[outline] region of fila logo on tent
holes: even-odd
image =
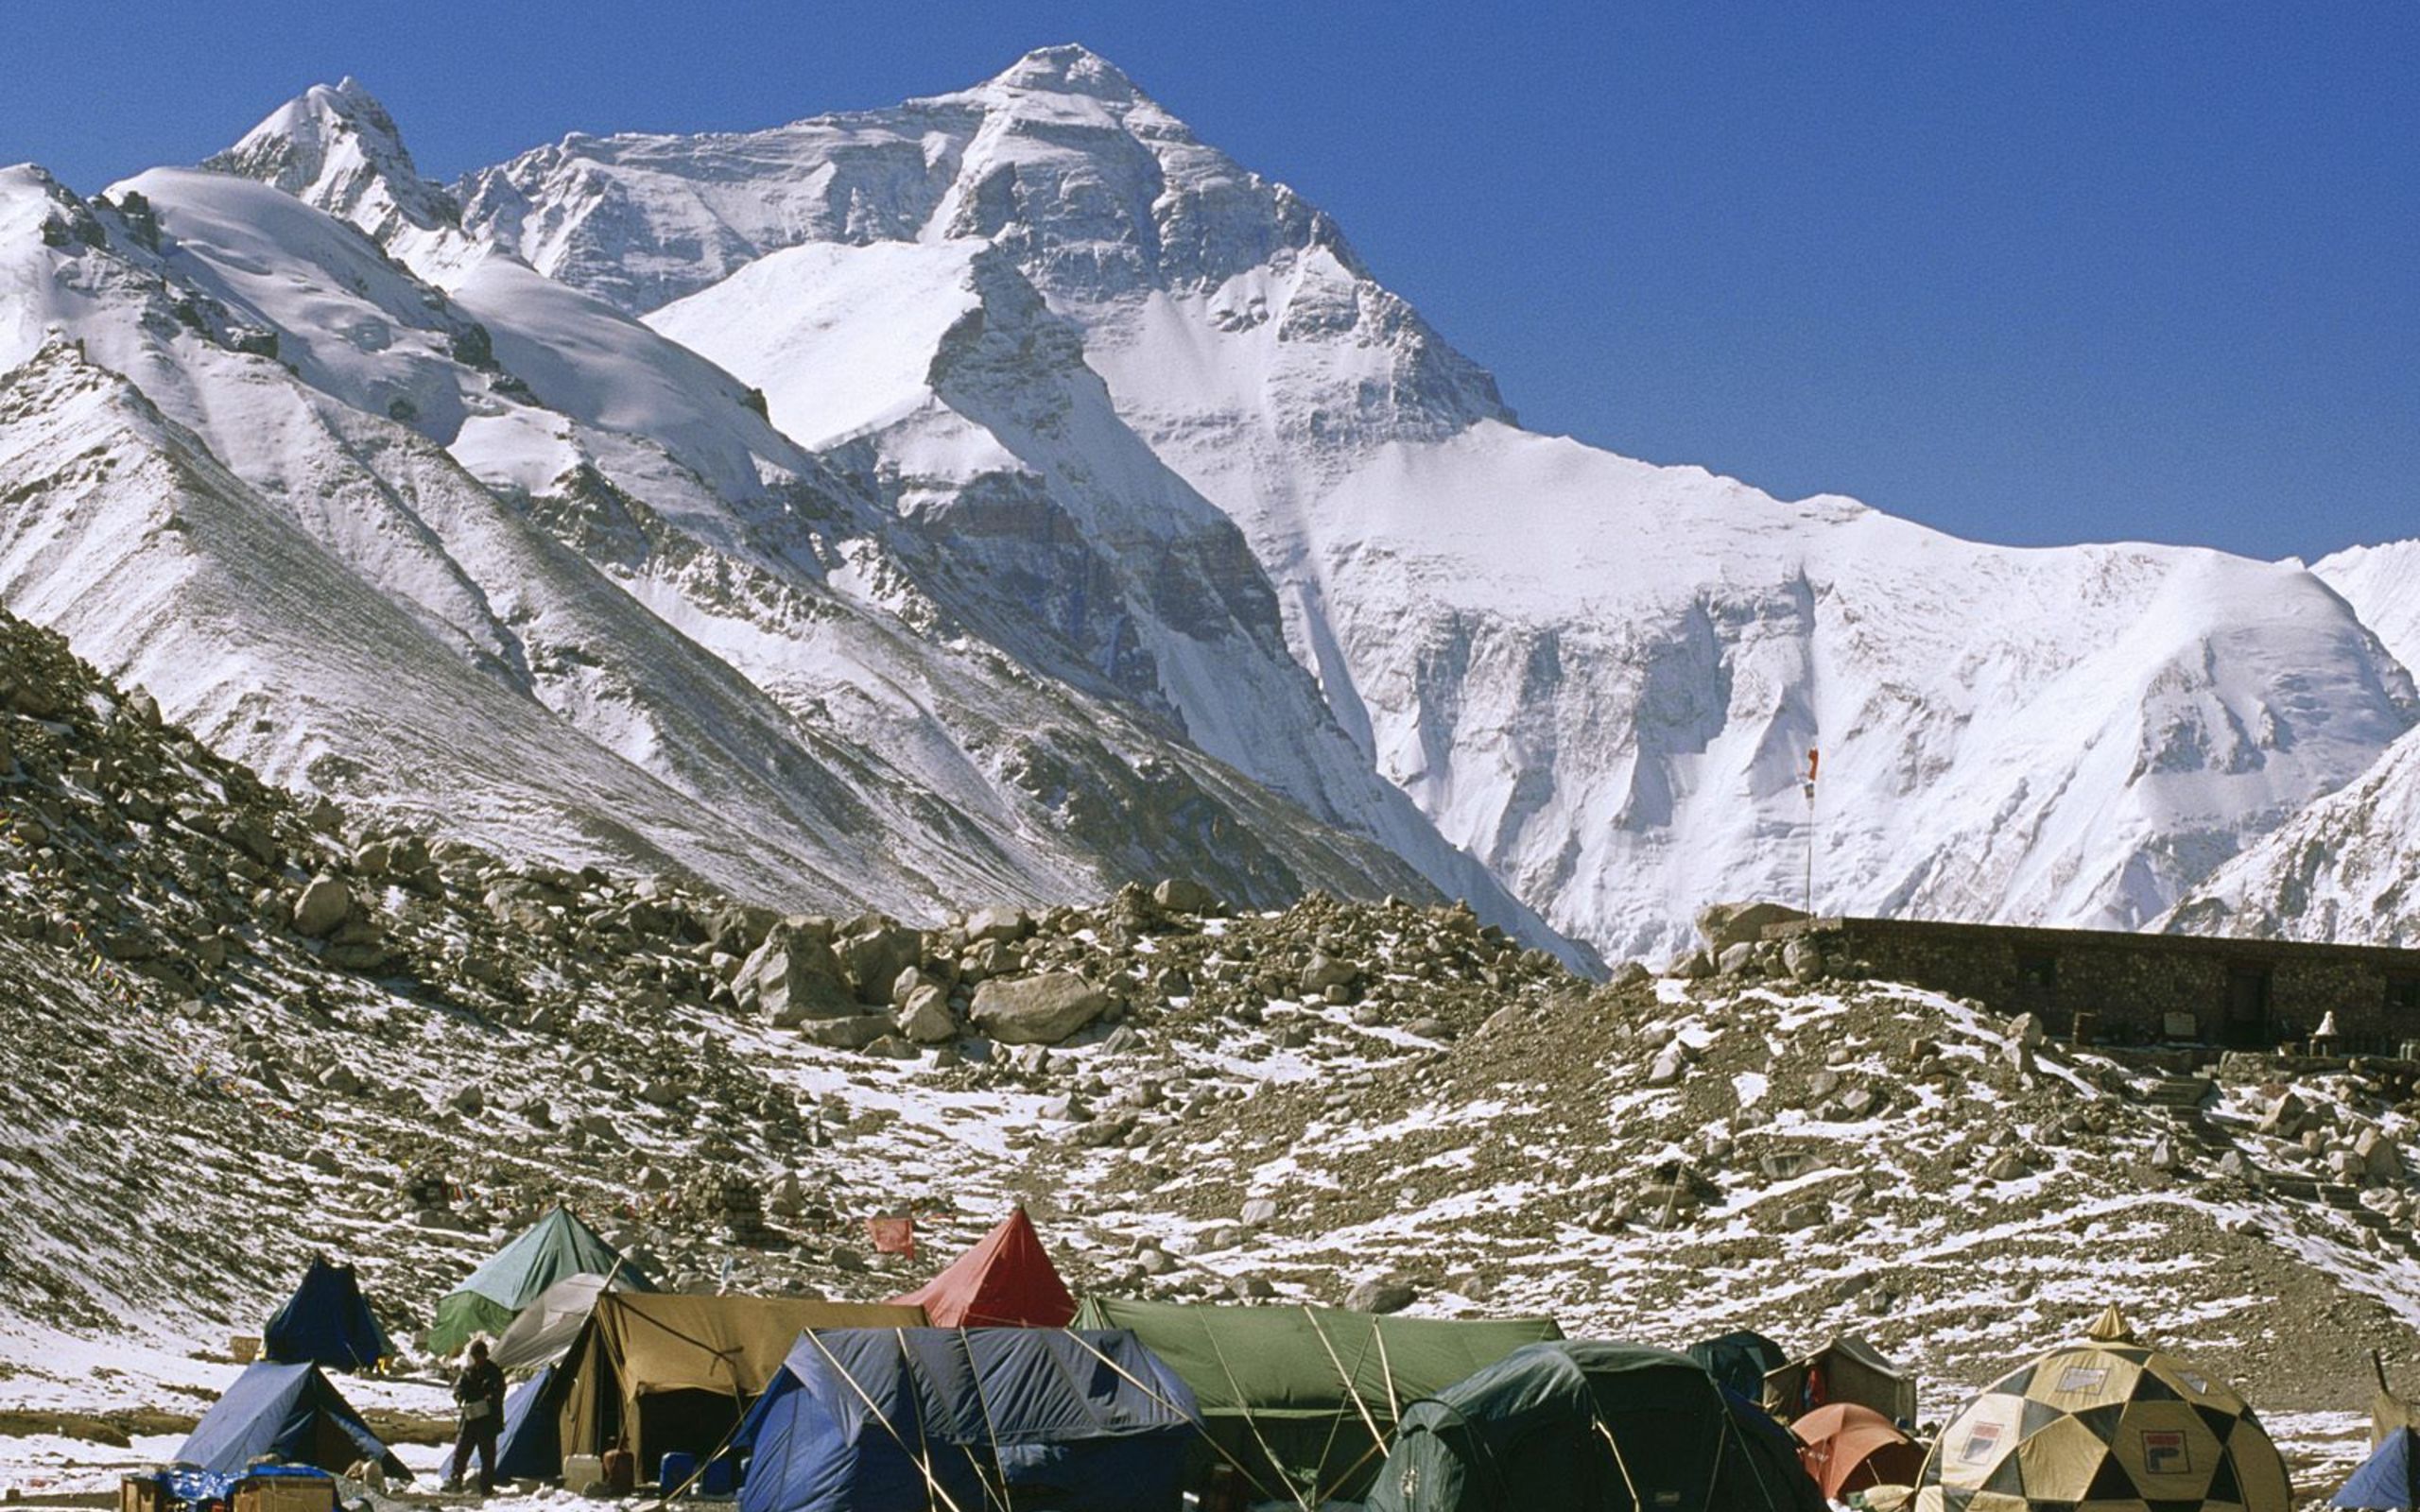
[[[2176,1430],[2143,1430],[2140,1435],[2145,1467],[2148,1472],[2157,1475],[2189,1474],[2192,1469],[2186,1435]]]

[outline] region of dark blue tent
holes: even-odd
[[[560,1394],[553,1390],[559,1367],[549,1364],[514,1390],[508,1400],[497,1452],[496,1474],[501,1478],[551,1481],[562,1473]]]
[[[1827,1503],[1819,1486],[1805,1470],[1798,1441],[1788,1429],[1762,1407],[1759,1401],[1721,1385],[1720,1392],[1761,1496],[1771,1504],[1796,1512],[1825,1512]]]
[[[1128,1332],[993,1329],[821,1330],[804,1334],[740,1431],[752,1452],[738,1512],[849,1512],[852,1508],[955,1506],[964,1511],[1046,1505],[1057,1512],[1177,1512],[1186,1445],[1201,1429],[1193,1395],[1181,1380]]]
[[[2409,1426],[2396,1429],[2380,1444],[2330,1500],[2331,1506],[2394,1512],[2420,1507],[2420,1436]]]
[[[174,1457],[177,1463],[230,1474],[240,1473],[258,1458],[308,1466],[340,1473],[359,1460],[378,1461],[390,1476],[408,1479],[410,1472],[386,1447],[314,1365],[259,1362],[248,1366],[200,1421]]]
[[[1724,1389],[1752,1402],[1762,1402],[1764,1375],[1789,1363],[1788,1355],[1777,1343],[1753,1331],[1739,1330],[1689,1345],[1685,1352],[1704,1367]]]
[[[352,1267],[332,1265],[322,1258],[314,1258],[297,1291],[263,1329],[264,1357],[278,1363],[307,1363],[348,1370],[367,1369],[395,1352],[362,1295]]]

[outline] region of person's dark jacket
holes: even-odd
[[[505,1375],[492,1361],[475,1360],[466,1366],[455,1384],[453,1394],[468,1419],[490,1434],[498,1431],[502,1423],[506,1388]],[[484,1404],[484,1413],[477,1412],[471,1405],[475,1402]]]

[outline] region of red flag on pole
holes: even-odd
[[[1807,765],[1806,782],[1811,783],[1817,780],[1820,760],[1820,750],[1810,747],[1807,753]]]
[[[912,1215],[872,1217],[866,1220],[869,1236],[873,1248],[878,1252],[903,1255],[912,1259],[915,1252],[915,1240]]]

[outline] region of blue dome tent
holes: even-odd
[[[314,1258],[296,1292],[263,1329],[264,1358],[282,1364],[306,1363],[346,1370],[368,1370],[396,1352],[361,1293],[353,1267],[333,1265],[323,1258]]]

